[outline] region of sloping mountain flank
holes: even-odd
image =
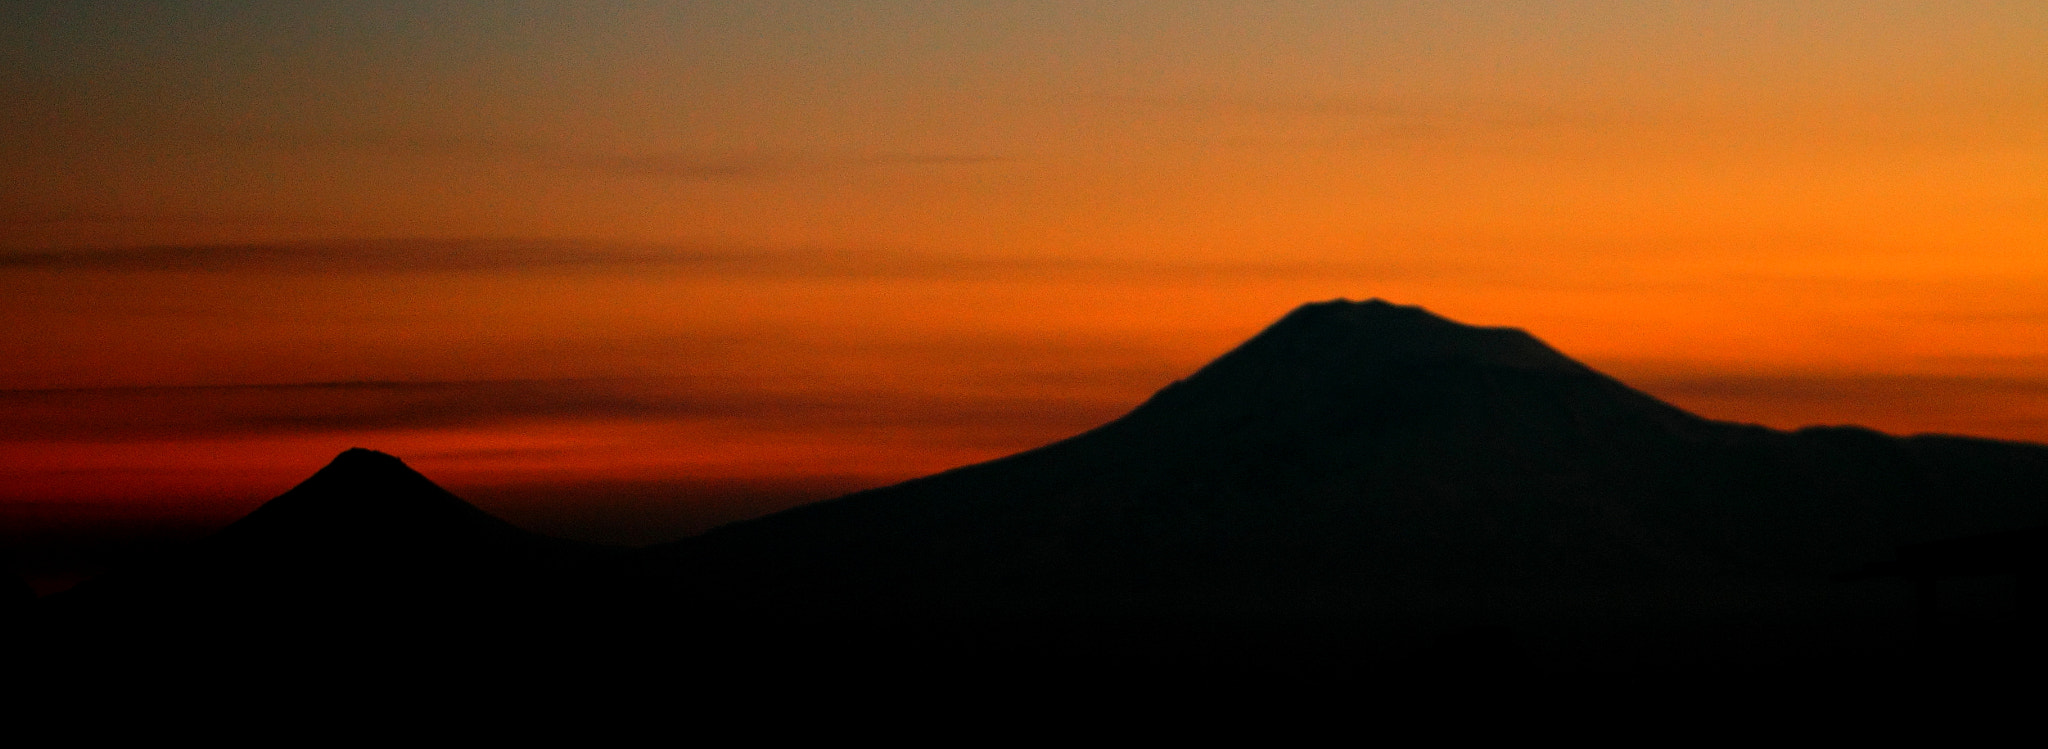
[[[1884,557],[1901,544],[2048,522],[2048,447],[1953,437],[1898,438],[1859,428],[1812,428],[1791,433],[1699,418],[1577,363],[1521,330],[1466,326],[1411,306],[1338,300],[1302,306],[1245,343],[1108,425],[1039,449],[726,527],[647,552],[694,600],[719,609],[945,613],[950,616],[1325,617],[1427,607],[1512,608],[1511,601],[1563,601],[1561,591],[1719,589],[1784,580],[1813,581]]]

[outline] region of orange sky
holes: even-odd
[[[1021,450],[1100,424],[1307,300],[1380,296],[1472,323],[1520,326],[1585,362],[1706,416],[1781,426],[1839,423],[2048,441],[2048,38],[2048,7],[2037,3],[893,3],[609,3],[603,11],[505,3],[349,3],[290,4],[10,3],[0,15],[0,324],[0,501],[247,505],[279,492],[349,445],[386,449],[507,516],[593,535],[651,539],[762,510]]]

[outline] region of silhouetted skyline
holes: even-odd
[[[1582,4],[1543,2],[898,3],[632,3],[608,7],[351,1],[280,4],[26,1],[0,7],[0,226],[0,504],[20,518],[54,511],[222,522],[279,493],[342,448],[372,444],[397,453],[492,511],[590,538],[642,541],[1037,447],[1110,419],[1307,299],[1385,297],[1475,323],[1520,325],[1644,391],[1705,416],[1790,429],[1818,423],[2048,441],[2048,288],[2040,258],[2048,13],[2034,3]]]
[[[1402,692],[1405,684],[1597,683],[1620,674],[1706,695],[1755,679],[1797,678],[1835,690],[1875,688],[1912,696],[1931,678],[2004,678],[2039,666],[2040,561],[2048,557],[2048,446],[1934,435],[1899,439],[1854,426],[1787,431],[1702,419],[1601,374],[1516,328],[1474,327],[1379,300],[1309,303],[1116,420],[1036,450],[720,527],[704,535],[638,549],[574,543],[519,529],[464,501],[388,454],[355,448],[218,534],[132,562],[24,609],[23,632],[64,645],[30,659],[36,672],[294,668],[293,680],[369,666],[393,674],[459,671],[458,681],[552,690],[593,675],[688,664],[694,677],[722,684],[784,679],[912,684],[937,677],[1016,690],[1104,677],[1140,684],[1239,684],[1280,675],[1348,693]]]

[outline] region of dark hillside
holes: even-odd
[[[1830,575],[1884,558],[1901,544],[2048,522],[2048,447],[1946,437],[1896,438],[1852,427],[1786,432],[1701,419],[1589,369],[1516,329],[1466,327],[1417,309],[1375,301],[1310,304],[1113,423],[1048,447],[731,526],[648,552],[690,599],[712,609],[840,618],[952,618],[1004,622],[1102,620],[1317,628],[1394,620],[1432,631],[1511,622],[1528,629],[1568,628],[1588,615],[1570,601],[1596,600],[1646,627],[1775,627],[1773,616],[1811,622],[1849,606],[1857,617],[1903,605],[1893,592],[1835,586]]]

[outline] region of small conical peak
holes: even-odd
[[[445,527],[449,525],[494,525],[503,523],[442,489],[392,455],[355,447],[344,452],[300,484],[229,527],[228,532],[245,535],[252,533],[323,534],[333,532],[389,533],[409,527]]]

